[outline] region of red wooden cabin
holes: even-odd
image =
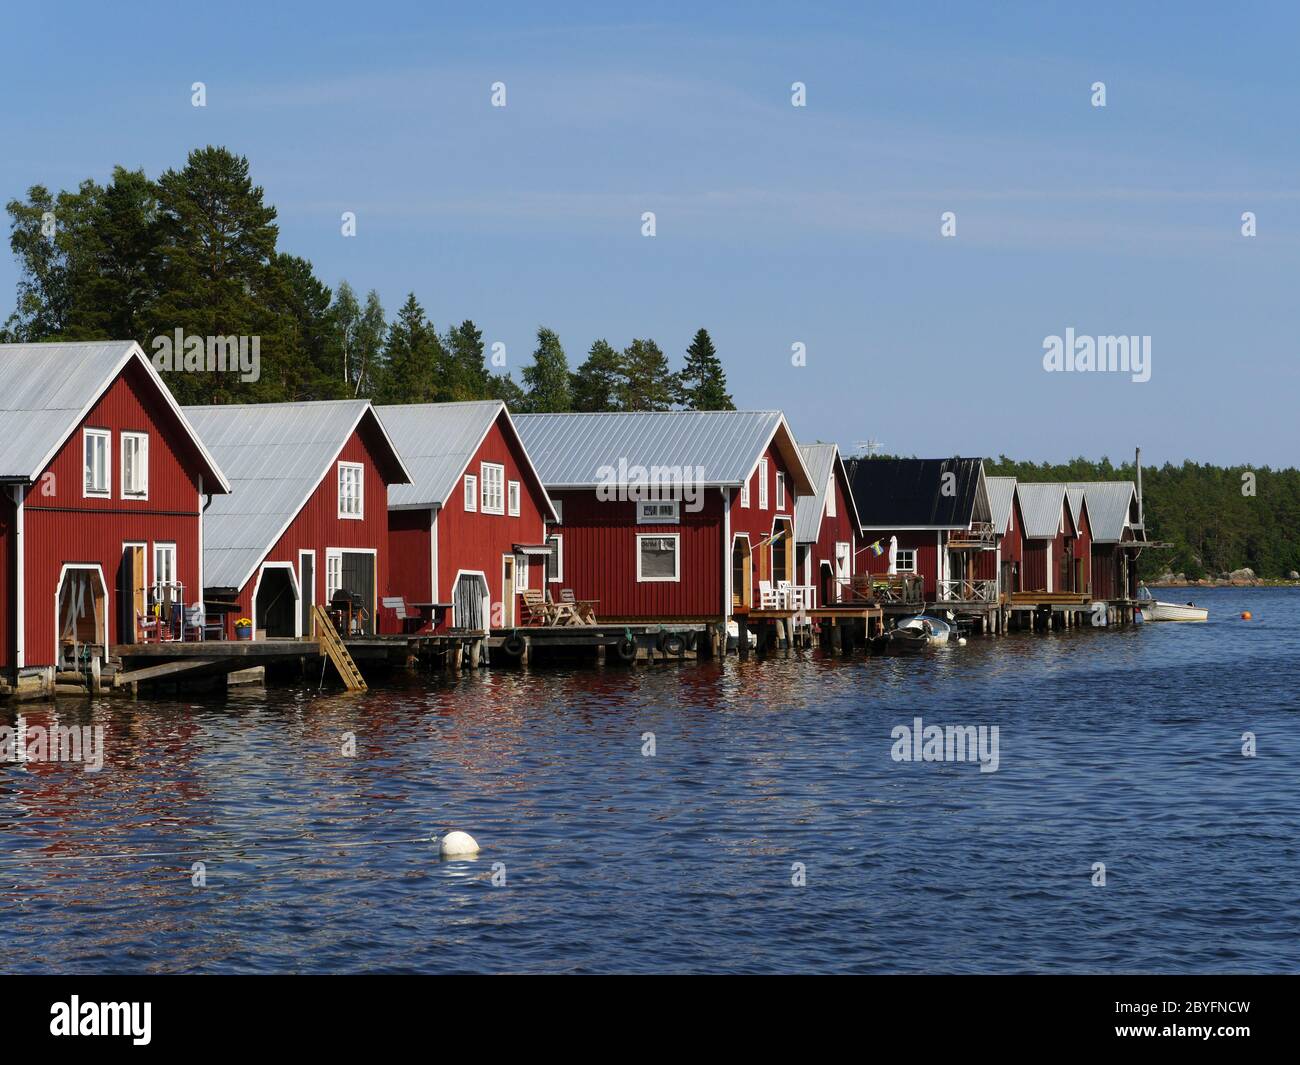
[[[873,574],[916,574],[921,578],[924,600],[932,602],[996,602],[998,536],[993,526],[983,463],[979,458],[922,459],[854,458],[845,464],[864,532],[858,567]]]
[[[1136,599],[1138,589],[1137,556],[1147,543],[1140,503],[1135,484],[1130,481],[1072,483],[1068,488],[1082,491],[1091,541],[1089,552],[1089,574],[1093,600],[1121,602]]]
[[[516,422],[559,515],[555,533],[563,538],[562,583],[580,598],[597,600],[599,620],[701,622],[730,617],[736,607],[759,608],[762,588],[784,580],[796,584],[794,516],[798,498],[815,490],[795,440],[781,412],[675,411],[521,415]]]
[[[498,401],[381,406],[377,410],[412,473],[411,484],[394,487],[389,493],[389,594],[403,599],[404,608],[415,606],[440,629],[512,628],[522,621],[520,595],[523,590],[559,590],[565,559],[562,533],[547,535],[546,524],[557,515],[504,404]],[[394,616],[388,627],[401,631]]]
[[[1022,563],[1022,524],[1016,492],[1017,483],[1015,477],[989,476],[986,480],[992,522],[997,539],[996,560],[996,571],[998,575],[998,592],[1001,597],[1009,596],[1020,590],[1020,578]]]
[[[407,469],[368,400],[335,401],[186,407],[185,412],[232,482],[231,495],[214,500],[206,515],[204,531],[204,599],[210,613],[252,619],[255,638],[295,638],[312,634],[311,613],[314,604],[328,604],[339,589],[349,594],[354,605],[348,615],[352,630],[372,633],[388,574],[388,486],[409,482]]]
[[[135,641],[154,604],[178,605],[199,602],[202,580],[202,514],[206,500],[222,499],[231,488],[219,466],[140,348],[134,342],[0,344],[0,403],[4,429],[0,444],[0,672],[12,683],[18,674],[39,673],[47,682],[56,668],[86,669],[105,658],[111,645]]]
[[[801,451],[812,478],[815,492],[800,497],[796,510],[796,537],[798,542],[796,568],[802,583],[814,589],[812,606],[848,602],[852,596],[852,578],[857,569],[858,544],[862,532],[846,469],[836,444],[801,444]]]

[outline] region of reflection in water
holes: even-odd
[[[916,658],[848,659],[805,653],[724,664],[485,671],[461,678],[402,675],[362,696],[289,689],[233,691],[225,702],[58,704],[60,723],[104,727],[107,762],[97,775],[67,764],[0,765],[0,923],[10,970],[199,972],[544,970],[1097,971],[1275,970],[1296,967],[1296,765],[1294,636],[1300,613],[1293,591],[1209,591],[1211,623],[979,640]],[[895,764],[889,757],[891,727],[920,715],[932,723],[999,725],[1002,768],[989,775],[966,763]],[[469,830],[485,848],[476,860],[440,860],[431,836],[456,828]],[[1241,734],[1259,736],[1259,758],[1241,757]],[[28,723],[50,724],[50,707],[27,705]],[[1089,883],[1095,861],[1107,863],[1107,887]],[[794,862],[806,869],[806,887],[791,886]],[[641,754],[645,732],[655,734],[655,756]]]

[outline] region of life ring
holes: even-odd
[[[680,657],[685,649],[685,640],[681,634],[675,632],[661,633],[660,644],[660,650],[667,655],[674,657]]]
[[[513,633],[506,638],[502,645],[503,650],[509,657],[520,657],[524,652],[526,645],[525,639],[517,633]]]
[[[625,636],[618,641],[615,645],[615,652],[618,658],[623,662],[630,663],[635,660],[637,652],[637,646],[635,640],[630,637]]]

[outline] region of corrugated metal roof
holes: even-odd
[[[1136,487],[1132,481],[1110,481],[1106,482],[1072,482],[1069,487],[1084,490],[1087,508],[1094,542],[1119,542],[1130,519],[1130,509],[1136,497]]]
[[[218,493],[230,489],[222,472],[144,354],[133,341],[57,342],[26,344],[0,344],[0,413],[5,431],[0,436],[0,478],[35,479],[97,399],[132,358],[136,356],[174,412],[183,432],[189,435],[206,464],[205,486]]]
[[[441,506],[445,504],[470,459],[505,406],[499,400],[454,403],[389,405],[376,407],[376,412],[389,433],[411,473],[412,484],[390,487],[388,502],[390,507]]]
[[[569,413],[520,415],[515,419],[523,443],[547,488],[572,487],[595,488],[613,475],[639,467],[682,468],[684,477],[695,479],[695,467],[702,467],[698,480],[700,484],[738,486],[751,474],[769,440],[785,420],[778,411],[675,411],[663,412]],[[796,446],[787,458],[798,478],[808,476]],[[809,479],[798,491],[812,491]]]
[[[1065,500],[1066,485],[1058,483],[1029,483],[1019,482],[1015,489],[1020,502],[1024,536],[1032,538],[1051,538],[1056,536],[1060,529],[1062,512]]]
[[[1071,487],[1067,486],[1066,496],[1072,518],[1077,531],[1081,526],[1081,518],[1085,494],[1083,488]]]
[[[990,506],[992,524],[998,533],[1004,534],[1009,526],[1013,502],[1017,484],[1015,477],[987,476],[986,483]]]
[[[368,399],[285,403],[194,406],[182,408],[232,482],[232,494],[214,499],[204,516],[204,582],[207,587],[242,587],[333,465],[335,458],[367,412],[372,412]]]
[[[800,449],[811,476],[815,490],[814,494],[801,496],[797,499],[795,517],[796,542],[813,542],[818,537],[827,494],[831,481],[838,449],[835,444],[800,444]]]

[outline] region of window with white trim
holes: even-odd
[[[508,482],[507,489],[508,515],[515,517],[520,516],[520,482],[512,480]]]
[[[637,501],[637,524],[676,524],[679,520],[679,501]]]
[[[326,586],[325,595],[327,603],[331,600],[334,594],[342,585],[342,556],[340,551],[327,551],[326,558]]]
[[[758,486],[758,508],[764,510],[768,508],[768,460],[765,458],[759,461],[758,474],[759,481]]]
[[[678,534],[666,535],[637,535],[637,582],[676,582],[680,580],[679,552],[680,538]]]
[[[775,476],[776,490],[776,509],[779,511],[784,509],[785,505],[785,476],[783,472],[778,471]]]
[[[748,477],[741,486],[740,495],[740,506],[743,508],[749,508],[750,504],[750,480]]]
[[[563,524],[563,500],[553,499],[552,501],[552,505],[556,515],[556,519],[555,524]]]
[[[546,544],[552,548],[546,564],[547,579],[548,583],[563,581],[563,536],[556,534],[546,536]]]
[[[163,542],[155,542],[153,546],[153,563],[154,585],[156,594],[160,594],[162,589],[174,586],[177,581],[177,547],[175,543]]]
[[[364,515],[364,468],[361,464],[348,462],[339,462],[337,467],[338,489],[338,518],[362,519]]]
[[[121,436],[122,446],[121,494],[123,498],[140,499],[148,499],[148,434],[140,432],[123,432]]]
[[[480,464],[480,509],[484,514],[504,514],[504,465],[484,462]]]
[[[468,512],[476,512],[478,505],[478,480],[476,475],[470,474],[466,474],[464,478],[464,509]]]
[[[515,586],[516,592],[529,589],[529,559],[527,554],[520,554],[516,556],[515,579]]]
[[[111,498],[110,472],[111,466],[111,432],[107,430],[93,429],[86,428],[83,433],[83,497]]]
[[[915,549],[903,549],[899,548],[896,554],[896,567],[897,572],[916,572]]]

